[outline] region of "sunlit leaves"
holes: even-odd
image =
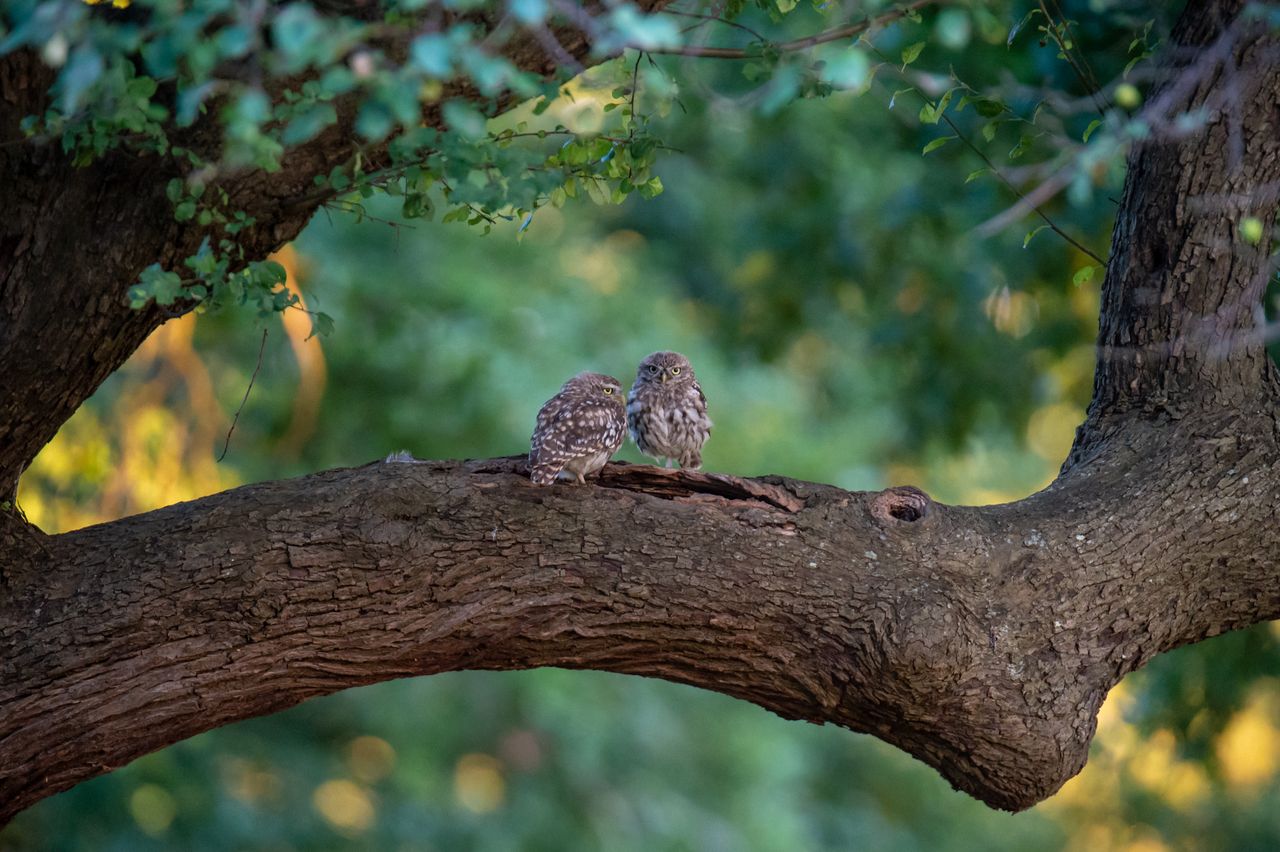
[[[940,148],[956,138],[955,134],[937,138],[926,144],[922,150],[922,155],[926,155]]]
[[[465,101],[455,99],[445,103],[442,108],[445,121],[450,128],[469,138],[478,138],[484,135],[485,129],[485,117],[469,103]]]
[[[1100,267],[1095,264],[1091,264],[1083,267],[1076,271],[1071,279],[1074,286],[1081,286],[1092,281]]]

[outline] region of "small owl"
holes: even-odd
[[[546,402],[539,411],[531,441],[530,464],[532,482],[538,485],[550,485],[559,477],[585,484],[585,476],[596,474],[620,447],[626,435],[626,415],[619,380],[599,373],[583,372],[567,381],[556,395]]]
[[[677,352],[661,351],[650,355],[641,362],[627,401],[627,420],[630,434],[642,453],[668,464],[673,459],[683,468],[698,469],[701,465],[701,449],[709,435],[712,423],[707,414],[706,400],[687,358]]]

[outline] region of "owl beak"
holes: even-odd
[[[665,372],[663,372],[660,377],[660,382],[665,384],[668,380],[668,374]]]

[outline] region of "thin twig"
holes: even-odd
[[[892,23],[924,7],[947,4],[953,0],[915,0],[900,9],[852,24],[785,42],[766,44],[767,48],[780,52],[792,52],[807,49],[818,45],[848,38],[874,28]],[[750,59],[760,56],[760,50],[748,50],[736,48],[690,46],[645,48],[649,53],[709,58],[732,59]]]
[[[1077,56],[1077,62],[1084,68],[1087,84],[1095,94],[1102,88],[1097,77],[1089,63],[1082,47],[1080,38],[1072,32],[1071,23],[1062,9],[1057,0],[1049,0],[1050,5],[1061,20],[1065,32],[1074,45]]]
[[[1105,106],[1099,99],[1097,93],[1098,87],[1090,69],[1088,75],[1057,32],[1054,20],[1044,0],[1039,0],[1039,7],[1046,20],[1045,30],[1060,50],[1062,56],[1090,96],[1099,115],[1105,115]],[[1069,26],[1064,16],[1062,23],[1070,38]]]
[[[225,457],[229,448],[229,443],[236,427],[240,415],[247,401],[252,388],[261,367],[268,333],[268,329],[264,328],[256,365],[242,400],[234,416],[233,421],[227,434],[223,449],[216,462],[220,463]]]
[[[757,31],[740,23],[713,15],[668,9],[662,11],[667,14],[698,19],[708,22],[717,22],[746,32],[762,42],[766,42],[769,40]]]
[[[966,136],[960,130],[953,120],[944,114],[940,117],[945,121],[959,139],[977,155],[1000,181],[1021,201],[1025,201],[1026,197],[1000,170],[988,156]],[[1072,245],[1102,266],[1106,266],[1106,261],[1093,251],[1074,238],[1060,227],[1037,205],[1031,203],[1031,208],[1043,221],[1048,227]]]

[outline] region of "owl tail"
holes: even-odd
[[[561,466],[548,463],[536,463],[531,465],[530,474],[531,481],[536,485],[543,486],[550,485],[554,483],[561,470]]]

